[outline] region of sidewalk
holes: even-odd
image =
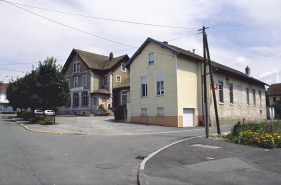
[[[208,184],[220,185],[221,184],[262,184],[281,184],[281,149],[269,150],[244,146],[226,142],[210,140],[203,138],[194,138],[170,146],[162,150],[151,158],[145,163],[144,172],[143,174],[139,175],[139,182],[141,185],[145,184],[154,185],[165,185]]]

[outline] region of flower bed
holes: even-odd
[[[275,148],[281,148],[281,134],[277,133],[272,134],[268,133],[268,129],[266,125],[266,124],[259,123],[255,123],[245,124],[238,123],[232,128],[232,133],[227,136],[227,138],[229,142],[233,142],[239,144],[257,147],[272,149]],[[246,128],[249,130],[244,130]],[[236,131],[240,130],[239,131],[239,132]]]

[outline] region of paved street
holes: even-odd
[[[137,174],[142,158],[162,147],[173,142],[189,137],[203,135],[205,129],[201,127],[189,128],[176,128],[156,126],[150,126],[141,124],[117,123],[109,119],[107,124],[113,126],[110,128],[103,128],[104,125],[99,125],[99,122],[106,124],[106,120],[95,120],[103,117],[84,118],[86,117],[77,117],[57,118],[58,127],[52,126],[58,130],[71,131],[75,131],[74,127],[66,126],[71,124],[70,120],[74,121],[72,125],[81,124],[81,134],[90,133],[87,135],[64,135],[43,133],[28,131],[5,115],[1,115],[0,130],[0,184],[100,184],[137,184]],[[46,129],[51,128],[51,126],[30,125],[28,127],[34,126],[39,128]],[[223,126],[222,130],[229,130],[230,126]],[[217,129],[213,128],[209,131],[215,133]],[[90,119],[94,126],[91,130]],[[99,131],[95,130],[100,127]]]

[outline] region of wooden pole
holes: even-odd
[[[207,37],[206,33],[205,35],[205,40],[206,44],[205,42],[208,57],[209,65],[209,69],[211,81],[212,91],[214,102],[215,114],[216,118],[217,132],[219,134],[221,134],[220,127],[219,119],[218,114],[217,103],[215,91],[213,77],[212,66],[210,56],[208,44]]]

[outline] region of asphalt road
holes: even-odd
[[[204,135],[204,128],[201,127],[193,128],[186,132],[168,132],[155,134],[109,135],[62,135],[34,132],[28,131],[12,120],[8,119],[6,115],[0,115],[0,184],[54,184],[58,185],[63,184],[108,184],[123,184],[121,185],[137,184],[137,174],[142,158],[164,146],[179,140],[194,136]],[[229,131],[230,126],[225,126],[220,129],[223,131]],[[209,133],[215,133],[217,129],[213,128]]]

